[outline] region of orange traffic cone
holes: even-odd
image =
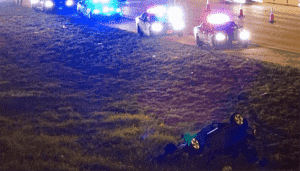
[[[244,17],[243,12],[242,5],[241,3],[240,12],[240,13],[238,17],[240,18]]]
[[[273,8],[271,10],[270,19],[269,21],[272,25],[274,23],[274,19]]]
[[[243,9],[241,7],[240,10],[240,15],[237,17],[242,18],[244,17],[243,13]]]
[[[211,10],[209,2],[209,0],[207,0],[207,6],[206,4],[207,11],[210,11]]]

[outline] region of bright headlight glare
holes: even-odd
[[[121,12],[121,10],[119,7],[117,10],[116,8],[116,12],[119,12],[117,13]]]
[[[183,17],[183,13],[181,9],[182,8],[176,7],[170,7],[168,11],[168,15],[169,19],[181,19]]]
[[[156,32],[158,32],[162,31],[163,27],[164,26],[160,23],[154,23],[151,25],[151,29]]]
[[[94,3],[103,3],[104,4],[109,2],[109,0],[93,0]]]
[[[67,1],[66,2],[67,7],[68,6],[72,6],[74,4],[73,0],[69,0]]]
[[[31,3],[34,4],[38,3],[40,1],[38,0],[31,0]]]
[[[53,2],[51,1],[46,1],[45,3],[45,7],[50,8],[54,6]]]
[[[245,3],[247,1],[245,0],[234,0],[235,2],[240,3]]]
[[[180,21],[176,22],[174,22],[173,25],[173,29],[176,30],[182,30],[185,26],[184,22]]]
[[[249,39],[250,35],[250,33],[249,32],[244,30],[245,31],[241,31],[239,36],[240,36],[241,41],[242,40],[246,40]]]
[[[93,11],[94,14],[99,14],[100,12],[100,10],[98,9],[96,9],[94,10]]]
[[[103,12],[105,13],[109,12],[109,8],[106,6],[104,7],[103,8]]]
[[[166,11],[166,7],[164,6],[156,6],[151,8],[150,8],[146,11],[149,13],[157,15],[159,17],[163,17],[165,15]]]
[[[208,16],[207,19],[208,23],[213,24],[223,24],[229,21],[230,21],[230,19],[228,15],[222,14],[212,14]]]
[[[226,37],[224,33],[217,33],[216,35],[216,39],[217,41],[221,41],[225,40]]]

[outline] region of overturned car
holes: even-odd
[[[256,162],[256,151],[247,147],[249,139],[251,141],[255,140],[256,131],[255,127],[249,127],[247,119],[243,118],[240,114],[236,113],[231,115],[229,123],[221,123],[215,122],[205,127],[199,132],[193,135],[189,134],[186,134],[182,137],[184,141],[176,145],[171,143],[165,146],[165,150],[163,154],[157,157],[157,161],[161,162],[165,160],[168,156],[177,157],[183,153],[188,153],[190,157],[198,156],[205,157],[207,163],[214,155],[227,155],[238,156],[242,150],[247,150],[243,152],[250,154],[246,156],[248,156],[249,162]]]

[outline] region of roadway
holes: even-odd
[[[299,31],[300,25],[300,11],[298,7],[287,6],[263,3],[253,2],[242,6],[243,12],[245,17],[241,18],[238,18],[241,5],[239,4],[226,4],[217,0],[209,2],[211,6],[211,13],[218,12],[227,12],[231,17],[235,21],[251,32],[251,44],[249,47],[241,49],[241,48],[226,49],[222,50],[228,54],[232,54],[248,58],[253,58],[286,66],[290,66],[300,68],[300,35]],[[191,45],[196,45],[193,35],[193,27],[199,25],[203,16],[207,15],[205,11],[206,7],[206,1],[186,0],[188,1],[179,0],[177,4],[181,5],[185,13],[186,23],[186,28],[183,37],[171,36],[162,37],[165,39]],[[124,20],[121,22],[115,22],[107,23],[106,25],[117,28],[133,32],[136,32],[134,20]],[[269,22],[271,10],[273,7],[274,20],[273,24]]]

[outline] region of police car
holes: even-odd
[[[231,20],[229,16],[224,14],[209,14],[206,21],[201,23],[199,26],[194,27],[194,35],[196,42],[198,46],[202,46],[205,44],[207,44],[214,48],[217,48],[227,46],[232,46],[233,41],[237,41],[240,46],[246,47],[248,46],[250,39],[250,32],[245,29],[241,26],[238,26],[235,22]]]
[[[87,17],[89,19],[93,19],[103,17],[105,16],[114,17],[120,18],[122,15],[121,4],[122,0],[79,0],[78,4],[77,5],[77,12],[79,15]]]
[[[72,12],[76,11],[77,0],[31,0],[32,8],[35,10],[40,10],[46,12]]]
[[[176,6],[170,6],[160,5],[162,6],[157,6],[150,8],[135,19],[136,23],[136,25],[137,33],[142,36],[144,35],[149,36],[161,35],[172,34],[176,34],[179,36],[183,36],[183,29],[185,28],[185,24],[184,20],[183,13],[180,7]]]

